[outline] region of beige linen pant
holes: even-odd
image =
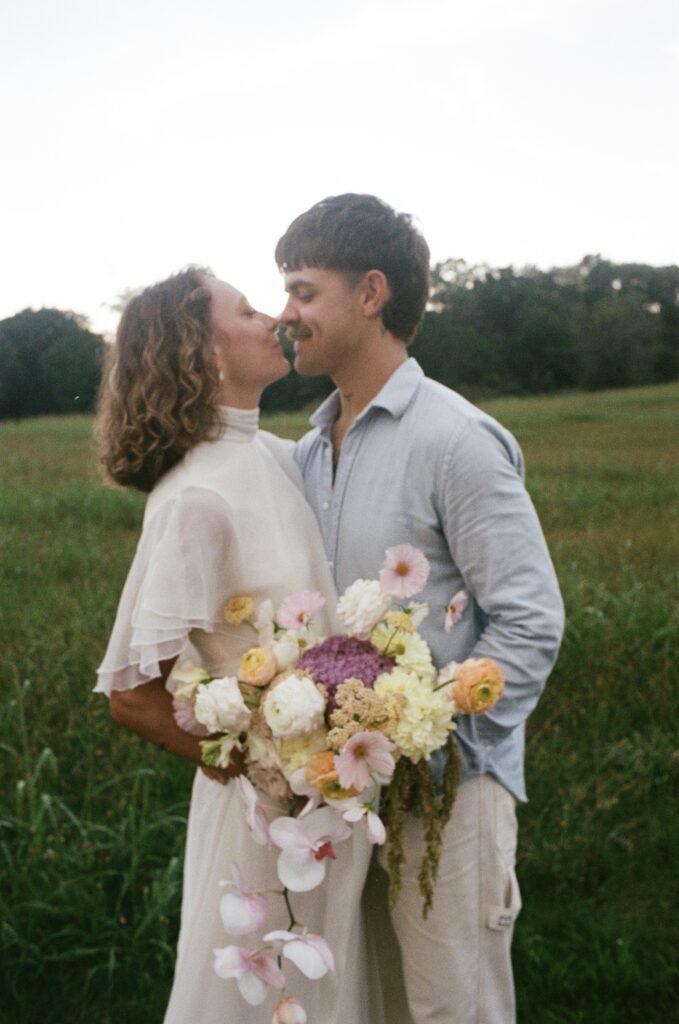
[[[459,789],[451,820],[446,827],[433,908],[423,921],[417,875],[424,847],[422,822],[409,815],[404,834],[405,861],[401,894],[390,916],[386,900],[385,852],[382,848],[372,865],[363,902],[373,967],[379,973],[382,1005],[375,1013],[375,1019],[383,1018],[389,1024],[514,1024],[515,1002],[510,950],[514,922],[521,905],[515,870],[517,827],[514,797],[490,776],[484,775],[465,782]]]

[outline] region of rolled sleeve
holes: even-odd
[[[536,705],[548,675],[556,659],[563,630],[564,611],[557,580],[537,515],[523,482],[523,460],[518,445],[506,431],[495,431],[493,421],[473,421],[450,445],[444,460],[444,482],[441,518],[450,552],[475,603],[475,612],[481,623],[481,631],[470,657],[491,657],[501,665],[506,679],[505,695],[496,707],[477,721],[479,738],[493,739],[524,722]]]

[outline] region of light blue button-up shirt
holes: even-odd
[[[471,657],[492,657],[502,666],[506,680],[505,694],[493,711],[481,716],[460,716],[457,734],[464,764],[463,779],[489,772],[519,800],[526,800],[523,766],[525,721],[537,702],[556,657],[563,629],[563,606],[555,574],[534,507],[523,485],[523,458],[515,438],[497,422],[451,390],[425,377],[415,359],[410,359],[397,368],[381,390],[354,421],[344,438],[334,476],[331,431],[340,409],[338,392],[332,393],[311,418],[314,428],[297,443],[296,458],[304,476],[306,493],[321,526],[327,554],[340,593],[357,578],[376,578],[389,546],[408,543],[423,551],[432,566],[425,590],[414,599],[436,605],[419,630],[430,646],[437,666]],[[448,634],[443,630],[444,608],[457,591],[465,589],[471,599],[461,619]]]

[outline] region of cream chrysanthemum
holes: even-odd
[[[371,643],[381,652],[395,659],[397,665],[409,671],[417,673],[420,677],[433,680],[435,673],[429,646],[418,633],[394,628],[386,622],[380,622],[373,630],[371,634]]]
[[[392,673],[382,675],[376,680],[374,688],[379,695],[400,694],[406,698],[405,704],[401,707],[398,722],[390,735],[402,753],[414,763],[428,757],[445,743],[449,733],[454,727],[453,718],[454,708],[445,693],[436,692],[413,673],[397,667]]]
[[[287,779],[297,770],[305,766],[313,754],[328,750],[328,731],[324,726],[311,734],[275,741],[276,747],[283,772]]]

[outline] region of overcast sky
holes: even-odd
[[[99,331],[116,324],[107,306],[122,290],[150,283],[191,262],[208,265],[268,312],[279,312],[284,296],[272,255],[275,242],[294,216],[322,197],[347,191],[372,192],[417,217],[437,261],[452,257],[496,265],[568,265],[596,251],[613,261],[679,263],[679,5],[676,0],[362,0],[238,0],[0,0],[0,319],[27,307],[53,306],[85,313]]]

